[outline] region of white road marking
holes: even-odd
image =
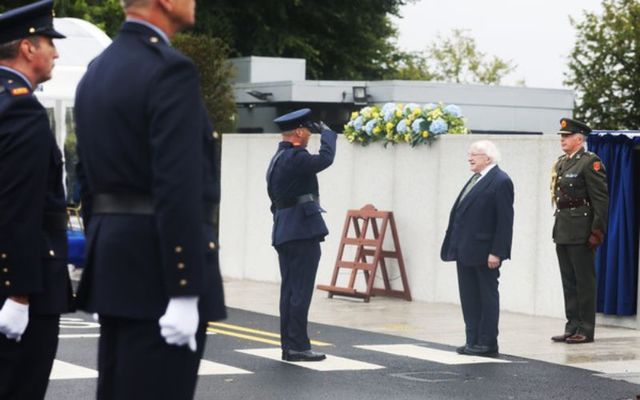
[[[263,348],[261,349],[248,349],[236,350],[236,351],[247,354],[270,359],[297,366],[323,372],[330,371],[361,370],[369,370],[382,369],[386,367],[378,365],[350,359],[336,356],[328,355],[325,360],[317,362],[289,362],[281,360],[281,348]]]
[[[359,345],[354,347],[362,349],[380,352],[395,355],[403,356],[450,365],[474,364],[487,363],[509,363],[510,361],[498,358],[494,358],[460,355],[452,351],[444,351],[411,344],[395,344],[391,345]]]
[[[81,379],[86,379],[97,378],[98,374],[96,370],[65,362],[57,360],[54,360],[53,366],[50,375],[50,380],[58,380]]]
[[[252,372],[242,369],[223,364],[218,363],[202,359],[199,368],[198,375],[220,375],[243,374],[252,374]]]

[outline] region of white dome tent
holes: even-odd
[[[59,53],[59,57],[55,63],[52,79],[40,85],[36,91],[36,95],[42,104],[52,112],[55,129],[56,142],[63,149],[67,131],[67,125],[73,124],[72,110],[77,85],[91,60],[99,54],[111,43],[111,39],[101,30],[94,25],[86,21],[74,18],[54,18],[54,28],[68,37],[68,38],[54,41]]]

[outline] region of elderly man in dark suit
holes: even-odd
[[[274,120],[283,133],[276,153],[272,159],[267,172],[267,188],[274,219],[272,242],[278,253],[282,280],[280,300],[280,312],[282,359],[288,361],[321,361],[327,357],[323,354],[311,350],[307,329],[308,312],[313,292],[315,278],[321,254],[320,243],[329,232],[321,215],[324,210],[320,207],[318,182],[316,174],[330,166],[334,159],[337,134],[321,122],[310,121],[311,109],[302,109],[282,116]],[[312,130],[322,134],[319,154],[313,155],[305,150]]]
[[[59,56],[52,39],[65,37],[53,28],[52,0],[45,0],[5,12],[0,18],[0,399],[44,399],[58,343],[60,313],[70,311],[71,289],[67,268],[66,207],[62,178],[62,154],[55,141],[46,112],[33,93],[37,85],[50,79],[55,59]]]
[[[212,215],[220,198],[217,165],[215,159],[218,136],[210,122],[202,98],[198,72],[193,61],[170,46],[170,38],[181,29],[193,25],[195,17],[195,0],[123,0],[126,20],[112,44],[92,62],[78,87],[75,105],[79,162],[78,168],[87,237],[87,265],[78,290],[78,303],[81,308],[100,315],[101,331],[98,353],[98,399],[193,399],[200,359],[204,349],[207,322],[226,317]]]
[[[474,174],[466,184],[457,198],[450,213],[449,223],[441,251],[442,261],[456,261],[460,297],[466,331],[466,343],[456,350],[460,354],[496,357],[498,353],[499,294],[498,289],[499,268],[503,261],[510,258],[512,239],[514,213],[513,209],[514,191],[512,182],[508,175],[497,166],[501,156],[496,146],[491,141],[477,141],[470,146],[468,154],[468,162]]]

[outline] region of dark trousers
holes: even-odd
[[[565,245],[557,244],[556,248],[560,269],[563,287],[566,319],[565,332],[570,333],[580,333],[590,338],[594,337],[596,306],[595,251],[588,248],[585,244],[575,245]]]
[[[499,315],[499,304],[498,279],[500,275],[499,269],[490,269],[486,266],[469,266],[463,265],[458,262],[457,267],[458,281],[461,304],[466,331],[466,345],[483,345],[493,347],[497,346]]]
[[[313,293],[316,274],[321,254],[320,244],[319,240],[300,240],[285,243],[275,247],[278,253],[281,276],[280,311],[280,320],[281,342],[282,349],[288,349],[302,351],[310,349],[310,341],[307,332],[308,312]]]
[[[49,377],[57,349],[59,329],[59,315],[30,315],[28,326],[20,341],[10,340],[0,333],[0,400],[40,400],[44,399],[49,380]]]
[[[198,346],[196,352],[192,352],[187,346],[179,346],[168,345],[160,334],[160,328],[157,320],[137,320],[124,318],[101,316],[100,338],[98,348],[98,369],[99,373],[97,395],[97,400],[139,400],[144,399],[165,400],[193,400],[200,360],[204,350],[206,323],[202,324],[196,336]]]

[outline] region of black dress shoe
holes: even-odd
[[[472,345],[470,346],[466,346],[464,350],[464,354],[469,355],[487,357],[498,357],[499,355],[498,346],[493,347],[484,345]]]
[[[322,353],[309,350],[302,351],[290,350],[283,350],[282,359],[286,361],[293,362],[310,362],[321,361],[326,359],[326,355]]]
[[[566,332],[561,335],[552,336],[551,339],[554,342],[565,342],[565,340],[569,337],[573,335],[573,333],[567,332]]]
[[[465,353],[466,355],[465,350],[467,347],[466,343],[465,345],[461,346],[456,348],[456,353],[459,354],[464,355]]]

